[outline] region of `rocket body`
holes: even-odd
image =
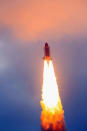
[[[49,60],[51,59],[50,54],[50,48],[47,42],[45,43],[44,52],[44,59]]]

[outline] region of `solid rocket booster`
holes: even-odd
[[[45,43],[44,52],[44,59],[51,59],[50,54],[50,48],[47,42]]]

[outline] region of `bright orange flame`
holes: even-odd
[[[55,130],[56,129],[56,125],[57,127],[59,121],[60,125],[59,123],[60,128],[59,126],[60,129],[62,125],[61,126],[61,121],[65,119],[63,117],[64,110],[63,112],[61,101],[60,99],[58,87],[54,71],[53,65],[51,60],[46,60],[45,58],[44,63],[43,79],[42,92],[42,96],[41,105],[42,109],[41,118],[41,126],[45,128],[46,129],[50,128],[51,124]]]

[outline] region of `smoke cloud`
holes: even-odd
[[[80,33],[82,34],[83,33],[87,31],[87,8],[87,1],[83,0],[75,0],[77,1],[69,0],[46,0],[17,0],[19,1],[11,0],[13,1],[7,0],[1,0],[0,3],[0,27],[4,26],[6,28],[10,28],[12,31],[13,35],[21,39],[28,40],[32,40],[45,38],[48,39],[56,37],[57,38],[63,35],[64,34],[71,34],[76,35]]]

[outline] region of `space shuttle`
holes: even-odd
[[[47,42],[45,44],[44,51],[44,55],[43,59],[48,60],[52,59],[51,58],[50,53],[50,48]]]

